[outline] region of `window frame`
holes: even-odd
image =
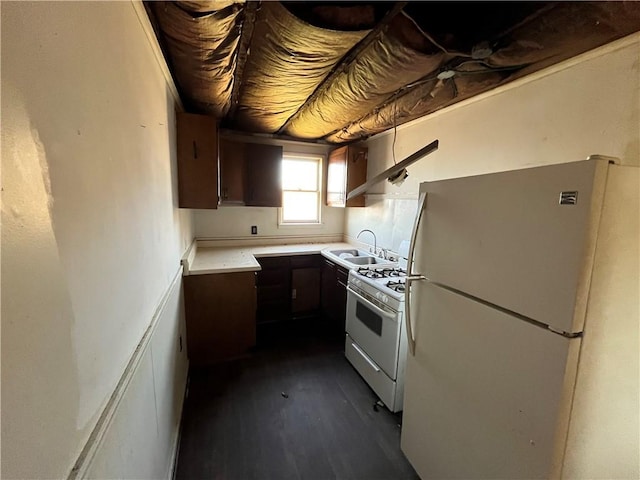
[[[278,209],[278,227],[301,227],[299,226],[316,227],[322,225],[322,208],[323,168],[325,157],[320,154],[314,154],[290,152],[283,152],[283,171],[284,169],[284,160],[303,160],[316,162],[317,166],[317,186],[316,190],[288,190],[284,188],[284,181],[281,188],[283,200],[282,199],[283,206]],[[283,216],[284,208],[284,192],[308,192],[317,194],[317,221],[311,221],[307,220],[299,221],[284,220]]]

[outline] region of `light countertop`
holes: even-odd
[[[306,254],[319,254],[326,249],[344,249],[357,248],[350,244],[342,242],[332,243],[309,243],[278,245],[250,245],[239,247],[198,247],[191,263],[185,273],[189,275],[257,271],[262,270],[255,257],[288,256]]]

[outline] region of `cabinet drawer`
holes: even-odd
[[[257,260],[263,270],[275,269],[280,268],[289,268],[290,263],[288,257],[258,257]]]
[[[338,282],[342,284],[347,285],[348,275],[348,270],[345,269],[339,266],[336,266],[336,274]]]
[[[322,259],[324,263],[323,263],[326,268],[335,268],[336,266],[336,264],[335,264],[329,260],[325,258]]]
[[[301,268],[307,268],[320,267],[322,258],[321,255],[313,254],[303,255],[294,256],[290,257],[290,264],[292,269]]]

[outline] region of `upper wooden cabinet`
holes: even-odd
[[[237,205],[245,205],[245,200],[244,196],[245,188],[245,144],[240,142],[236,142],[220,138],[219,143],[220,187],[219,195],[221,204]]]
[[[366,182],[367,166],[367,153],[368,151],[366,147],[344,146],[332,151],[329,157],[327,169],[327,182],[326,203],[328,206],[341,207],[361,207],[365,206],[365,199],[364,194],[346,201],[346,197],[348,192]]]
[[[245,157],[247,177],[247,189],[245,199],[246,205],[257,206],[282,207],[282,188],[281,184],[283,148],[281,146],[247,143],[245,146]]]
[[[283,148],[279,146],[243,142],[228,139],[220,139],[220,204],[277,207],[282,207],[282,193],[281,184],[282,160]]]
[[[216,209],[218,204],[217,186],[218,182],[218,169],[217,126],[215,117],[177,112],[177,151],[179,208],[189,208]]]

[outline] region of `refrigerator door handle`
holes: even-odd
[[[421,191],[418,202],[418,207],[412,231],[407,263],[407,273],[405,291],[405,324],[406,328],[409,351],[412,356],[415,355],[415,341],[412,330],[410,311],[411,310],[410,295],[410,286],[413,281],[427,280],[424,276],[420,274],[413,273],[413,262],[419,226],[422,218],[422,215],[426,207],[427,199],[427,193]]]

